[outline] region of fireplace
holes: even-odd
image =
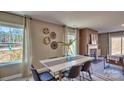
[[[98,45],[96,44],[88,44],[88,55],[94,57],[96,59],[98,59]]]

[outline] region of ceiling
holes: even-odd
[[[122,11],[13,11],[11,12],[17,14],[22,15],[26,15],[31,16],[31,17],[36,19],[45,21],[57,24],[71,26],[69,27],[80,28],[84,28],[86,27],[94,29],[100,32],[101,33],[108,32],[112,32],[117,31],[124,30],[124,26],[121,26],[121,24],[124,24],[124,12]]]

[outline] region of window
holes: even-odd
[[[74,43],[70,46],[72,53],[72,55],[76,55],[77,53],[77,46],[76,42],[72,42]],[[67,35],[68,41],[73,40],[77,39],[76,38],[76,33],[70,33]]]
[[[23,52],[23,28],[18,26],[14,26],[4,25],[0,24],[0,63],[8,63],[12,62],[10,63],[18,62],[22,62]]]
[[[123,55],[124,53],[124,37],[120,36],[116,37],[111,37],[111,55]]]

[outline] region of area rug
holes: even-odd
[[[104,70],[104,60],[99,62],[98,62],[95,64],[92,63],[92,70],[94,71],[92,71],[94,75],[98,76],[96,77],[105,78],[107,80],[109,80],[112,81],[110,80],[115,81],[124,81],[124,76],[122,72],[122,68],[118,66],[107,64],[106,63],[106,67]]]

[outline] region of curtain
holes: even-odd
[[[77,50],[77,54],[79,54],[79,37],[80,39],[79,34],[79,29],[75,28],[76,38],[76,42],[77,48],[76,46]]]
[[[18,16],[7,12],[0,11],[0,23],[5,24],[5,26],[7,22],[9,25],[15,25],[13,26],[18,25],[23,25],[23,17],[22,16]]]
[[[120,31],[118,32],[110,32],[109,35],[109,55],[123,55],[124,54],[123,50],[124,48],[123,44],[124,46],[123,42],[124,42],[123,40],[124,36],[124,31]]]
[[[64,42],[67,42],[68,39],[67,34],[67,26],[65,26],[64,29]],[[64,55],[68,54],[67,53],[65,45],[64,48]]]
[[[23,44],[23,56],[22,69],[22,73],[23,77],[28,77],[30,74],[30,66],[32,62],[32,50],[31,37],[30,23],[30,18],[26,16],[25,18],[24,16],[24,35],[23,39],[24,37],[23,41],[24,39]]]

